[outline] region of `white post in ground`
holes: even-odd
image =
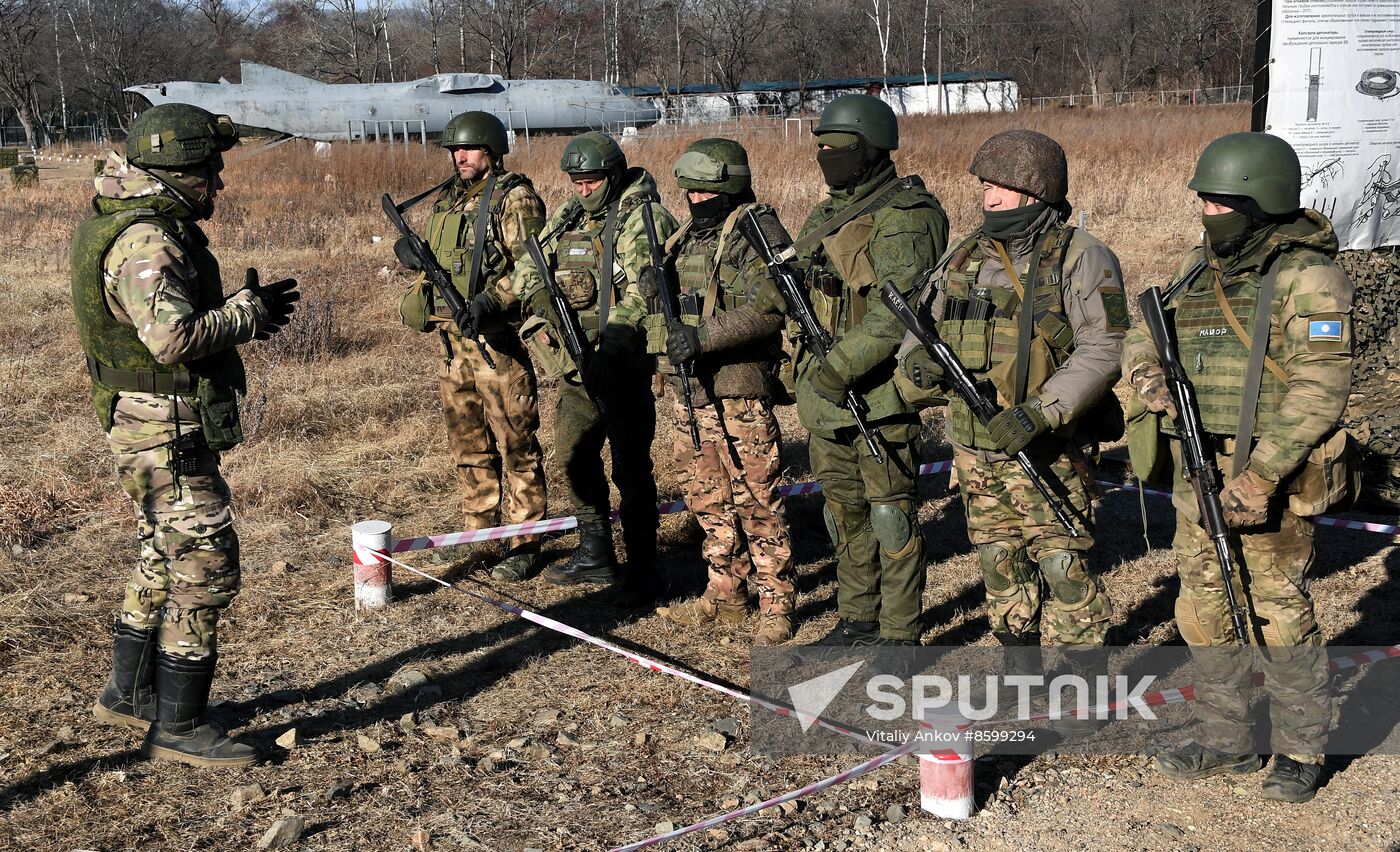
[[[355,610],[381,608],[389,603],[392,593],[391,563],[377,558],[374,554],[389,554],[393,543],[392,526],[388,521],[370,520],[356,523],[352,527],[352,543],[354,567]]]
[[[937,738],[947,742],[947,746],[931,753],[918,753],[921,790],[920,805],[923,810],[939,818],[957,820],[968,819],[975,811],[973,762],[971,754],[972,745],[965,737],[965,720],[954,711],[947,716],[948,707],[928,712],[924,719],[936,729],[951,736]]]

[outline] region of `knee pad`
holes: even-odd
[[[993,542],[977,546],[977,552],[979,563],[987,589],[994,593],[1002,593],[1017,585],[1025,584],[1032,579],[1026,562],[1024,549],[1008,547],[1005,542]]]
[[[1088,605],[1096,597],[1097,587],[1087,573],[1079,554],[1071,551],[1057,550],[1043,554],[1038,561],[1039,568],[1048,585],[1052,596],[1061,610],[1076,610]]]
[[[906,556],[913,549],[915,537],[917,533],[912,513],[912,500],[895,503],[874,503],[871,508],[871,521],[873,532],[883,551],[887,556],[898,557]]]

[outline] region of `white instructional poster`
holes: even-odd
[[[1274,0],[1273,7],[1266,130],[1291,142],[1302,163],[1302,204],[1330,217],[1343,249],[1368,249],[1400,243],[1400,0]]]

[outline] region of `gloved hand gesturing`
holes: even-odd
[[[246,270],[244,289],[249,290],[260,301],[267,313],[267,318],[263,326],[255,335],[255,339],[267,340],[288,323],[295,308],[295,303],[301,299],[296,279],[283,279],[265,286],[260,285],[258,271],[251,267]]]

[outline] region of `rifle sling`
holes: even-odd
[[[483,289],[480,280],[485,245],[486,233],[489,228],[490,212],[490,205],[497,178],[496,170],[489,171],[483,191],[479,197],[474,226],[472,255],[469,270],[467,299],[472,301]]]
[[[1004,245],[1000,241],[992,240],[1020,299],[1019,312],[1019,321],[1012,404],[1017,406],[1025,401],[1028,381],[1030,344],[1035,332],[1035,311],[1034,298],[1040,262],[1051,231],[1047,231],[1036,243],[1031,257],[1024,289],[1021,283],[1013,261]]]
[[[904,178],[895,177],[874,191],[862,201],[853,204],[796,241],[788,248],[777,252],[778,261],[789,263],[855,218],[881,207],[900,191],[907,188]]]
[[[455,173],[442,182],[423,191],[397,206],[400,214],[404,214],[423,200],[429,196],[444,189],[458,177]]]
[[[621,204],[621,196],[608,207],[603,235],[603,263],[598,284],[599,296],[599,310],[598,329],[600,338],[609,318],[615,278],[613,268],[615,260],[615,244],[614,244],[618,210]]]
[[[1231,460],[1231,478],[1236,477],[1243,473],[1249,462],[1262,377],[1270,335],[1272,301],[1277,281],[1277,267],[1267,271],[1262,280],[1258,296],[1253,325],[1253,341],[1243,335],[1237,319],[1225,301],[1219,278],[1216,279],[1216,293],[1226,314],[1237,334],[1249,349],[1237,429],[1234,454]],[[1287,385],[1285,374],[1279,378]],[[1276,376],[1283,371],[1279,369],[1275,372]]]

